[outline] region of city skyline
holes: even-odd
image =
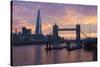
[[[16,28],[20,32],[22,27],[26,27],[30,29],[32,29],[32,33],[34,34],[35,33],[36,17],[38,10],[39,8],[41,12],[41,21],[43,34],[50,34],[52,31],[52,26],[56,23],[60,28],[64,28],[75,27],[75,26],[78,22],[81,26],[81,30],[89,35],[94,36],[92,37],[96,37],[97,29],[97,6],[89,5],[80,5],[64,4],[60,4],[48,3],[32,2],[24,2],[14,1],[13,4],[13,22],[12,29],[13,27],[13,31],[14,33]],[[75,33],[71,32],[60,32],[60,35],[65,37],[65,38],[69,36],[70,37],[75,37],[75,35],[71,35]],[[90,33],[91,31],[91,35]]]

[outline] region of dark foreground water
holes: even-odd
[[[30,45],[28,46],[14,46],[12,50],[14,51],[12,52],[13,58],[13,62],[12,60],[14,66],[15,65],[27,65],[42,64],[50,64],[54,63],[52,64],[57,63],[65,63],[76,62],[91,61],[93,60],[93,52],[89,51],[86,51],[82,49],[78,50],[70,51],[65,50],[67,49],[57,50],[51,50],[51,52],[47,53],[47,51],[45,51],[45,47],[47,46],[43,45]]]

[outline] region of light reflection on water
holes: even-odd
[[[39,46],[41,45],[30,45],[28,46],[14,46],[13,49],[13,64],[16,65],[27,65],[42,64],[47,64],[62,63],[76,62],[91,61],[92,61],[93,55],[93,53],[92,52],[84,51],[83,49],[71,51],[67,51],[66,49],[58,50],[53,50],[47,53],[47,51],[45,51],[45,47],[47,46],[43,45]]]

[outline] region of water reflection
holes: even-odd
[[[16,65],[31,65],[40,64],[44,64],[59,63],[63,63],[76,62],[91,61],[92,61],[93,55],[93,53],[92,52],[84,51],[83,49],[71,51],[67,51],[66,49],[56,50],[48,51],[50,52],[45,51],[45,47],[47,46],[44,45],[31,45],[27,46],[14,46],[13,49],[13,64]]]
[[[35,57],[34,64],[41,64],[41,54],[42,56],[41,50],[41,46],[37,45],[35,48],[35,56],[34,54]]]

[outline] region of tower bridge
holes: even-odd
[[[78,49],[82,48],[81,39],[80,35],[81,31],[80,27],[81,29],[80,24],[77,24],[75,28],[58,28],[60,27],[56,24],[54,25],[53,26],[53,37],[59,37],[59,31],[75,31],[76,33],[76,39],[74,40],[68,40],[64,39],[60,41],[63,43],[66,43],[68,45],[66,46],[60,47],[56,49],[58,49],[66,48],[70,50],[71,49]],[[76,43],[77,46],[72,48],[69,47],[71,46],[70,43],[74,43],[72,42]],[[47,49],[52,49],[54,49],[52,48],[51,47],[51,45],[47,44]],[[55,50],[56,48],[54,48]],[[66,35],[67,35],[67,34],[66,33]],[[59,41],[58,40],[58,42],[59,42]]]
[[[75,28],[59,28],[59,26],[57,24],[53,25],[53,37],[55,42],[56,41],[55,39],[56,39],[55,37],[58,37],[59,38],[59,31],[75,31],[76,32],[76,39],[72,40],[63,39],[61,40],[61,43],[65,43],[66,44],[66,46],[63,46],[62,47],[60,46],[60,47],[53,47],[51,48],[52,45],[47,45],[47,48],[48,50],[51,50],[51,49],[63,49],[63,48],[67,48],[68,50],[79,49],[83,47],[82,43],[84,44],[84,43],[91,44],[91,43],[96,43],[96,38],[88,38],[88,36],[85,33],[81,31],[81,27],[80,24],[76,24],[76,27]],[[82,41],[81,36],[80,36],[81,34],[84,35],[87,38],[85,40],[84,39]],[[76,45],[75,47],[70,47],[71,46],[71,43],[75,43]],[[59,39],[58,39],[58,42],[59,42]],[[85,42],[85,41],[87,41]],[[66,34],[67,35],[67,34]],[[58,43],[59,44],[59,43]],[[87,46],[86,47],[87,47]],[[91,47],[91,46],[90,46]],[[96,46],[95,46],[96,47]],[[93,48],[94,48],[94,47]]]
[[[72,40],[76,42],[78,46],[82,46],[80,44],[81,40],[79,39],[81,39],[80,34],[81,32],[79,23],[78,25],[77,23],[76,28],[59,28],[57,24],[56,23],[53,27],[53,36],[58,36],[60,34],[57,32],[62,31],[75,31],[76,33],[76,40]],[[70,42],[72,41],[70,40],[69,40]],[[67,35],[67,34],[66,33],[66,35]]]

